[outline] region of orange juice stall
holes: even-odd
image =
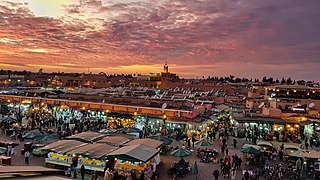
[[[159,152],[157,149],[147,146],[140,144],[135,145],[125,146],[124,146],[108,154],[108,159],[114,159],[114,168],[118,171],[120,176],[125,176],[131,171],[135,171],[137,175],[138,179],[141,175],[142,171],[145,177],[144,179],[150,179],[152,175],[154,170],[152,166],[158,164],[160,161]]]

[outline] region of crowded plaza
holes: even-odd
[[[256,121],[247,121],[243,118],[234,117],[232,109],[225,109],[201,123],[192,123],[177,121],[171,121],[166,115],[158,116],[152,116],[135,112],[131,113],[117,112],[108,109],[90,108],[90,105],[80,107],[72,105],[72,103],[50,104],[45,101],[35,102],[24,100],[20,102],[13,100],[2,100],[1,111],[1,161],[3,165],[39,165],[63,170],[66,178],[93,179],[223,179],[302,179],[316,179],[319,172],[320,160],[319,143],[316,132],[316,127],[311,127],[315,131],[309,136],[301,132],[301,125],[272,119]]]

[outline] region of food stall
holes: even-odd
[[[143,179],[149,179],[152,175],[155,170],[155,166],[160,162],[159,154],[159,150],[141,144],[137,144],[135,145],[125,146],[118,149],[107,155],[108,159],[114,159],[115,165],[114,163],[114,168],[118,171],[119,175],[124,176],[125,176],[131,171],[135,171],[137,175],[137,178],[139,178],[143,171],[145,178]]]
[[[271,157],[269,156],[273,153],[274,149],[273,144],[271,142],[265,141],[259,141],[261,142],[257,142],[257,146],[260,146],[260,150],[265,156],[266,157]]]
[[[317,172],[315,173],[320,173],[320,152],[316,150],[299,150],[290,155],[289,158],[294,160],[295,163],[296,161],[296,160],[300,158],[306,166],[306,172],[309,173],[312,171]]]
[[[300,148],[294,145],[291,145],[288,144],[284,145],[284,156],[286,159],[292,154],[296,152],[302,150]]]
[[[79,147],[86,145],[86,143],[74,140],[61,140],[56,142],[55,142],[41,148],[40,149],[40,150],[45,151],[49,151],[48,156],[45,160],[46,164],[55,166],[56,165],[58,166],[69,167],[71,163],[77,159],[77,156],[72,156],[66,153],[68,152]]]

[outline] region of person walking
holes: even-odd
[[[236,180],[236,169],[234,168],[232,168],[231,175],[231,180]]]
[[[85,175],[85,166],[82,164],[80,168],[81,179],[83,180]]]
[[[25,164],[29,164],[30,151],[29,153],[28,149],[24,154],[25,160]]]
[[[110,173],[109,168],[107,168],[104,175],[104,180],[109,180],[110,179],[109,176]]]

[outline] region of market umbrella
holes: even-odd
[[[7,123],[16,122],[17,120],[17,118],[13,116],[7,116],[9,117],[5,117],[0,120],[0,122]]]
[[[262,154],[262,152],[258,150],[253,147],[249,147],[239,150],[243,153],[254,154],[259,154],[257,155]]]
[[[35,141],[40,142],[49,141],[53,140],[58,139],[58,135],[52,134],[38,134],[40,135],[36,135],[34,138]]]
[[[29,132],[22,136],[24,139],[33,139],[38,135],[42,134],[42,133],[34,131],[30,131],[32,132]]]
[[[7,148],[3,147],[0,147],[0,154],[6,154]]]
[[[161,135],[157,135],[155,136],[151,136],[147,137],[149,138],[160,141],[164,142],[165,145],[168,145],[172,143],[174,141],[169,138],[165,136]]]
[[[189,151],[185,149],[181,148],[180,148],[176,150],[174,150],[171,154],[172,156],[179,157],[183,157],[190,156],[192,153]]]
[[[201,140],[194,143],[196,144],[194,145],[199,146],[212,146],[213,144],[205,140]]]
[[[196,175],[196,180],[197,178],[198,172],[197,161],[195,161],[192,173]]]

